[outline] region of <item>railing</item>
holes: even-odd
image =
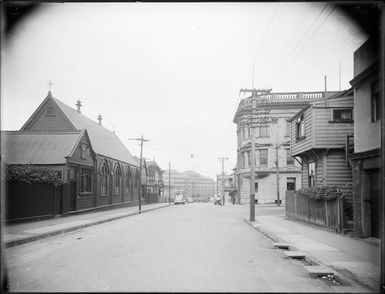
[[[285,199],[286,201],[286,214],[287,216],[299,219],[326,227],[333,228],[337,230],[335,231],[341,232],[342,227],[341,226],[342,222],[340,198],[330,201],[317,201],[310,199],[305,196],[300,195],[294,191],[286,191]]]
[[[339,92],[323,92],[318,91],[316,92],[280,92],[267,94],[257,95],[254,97],[266,100],[269,102],[282,102],[286,101],[290,102],[297,101],[308,101],[314,99],[321,99],[327,97],[329,97]],[[242,99],[244,100],[250,98],[249,96],[248,98]]]

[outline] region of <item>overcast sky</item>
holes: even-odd
[[[244,97],[239,95],[240,88],[251,88],[253,63],[255,68],[254,87],[270,88],[274,91],[324,91],[324,74],[327,78],[328,90],[339,90],[339,70],[341,62],[341,88],[346,90],[353,75],[353,52],[367,39],[360,29],[329,3],[168,3],[48,3],[18,25],[12,37],[2,44],[2,129],[11,130],[19,129],[47,95],[49,79],[53,82],[52,95],[75,108],[76,99],[83,101],[82,113],[95,121],[99,113],[103,115],[103,125],[114,130],[133,155],[140,155],[140,148],[137,142],[127,139],[142,136],[151,141],[145,143],[143,153],[146,158],[155,158],[162,169],[167,169],[169,160],[172,168],[179,171],[192,170],[213,178],[222,171],[218,157],[226,156],[225,169],[229,173],[236,163],[236,126],[232,122],[239,100]]]

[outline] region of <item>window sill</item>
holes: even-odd
[[[104,195],[99,195],[99,197],[108,197],[110,195],[106,194],[102,194]]]
[[[328,121],[328,123],[354,123],[354,121],[352,120],[331,120],[333,121]]]
[[[299,142],[305,140],[306,138],[306,136],[301,136],[303,137],[297,137],[295,142]]]
[[[80,196],[90,195],[93,193],[91,192],[81,192],[77,194]]]

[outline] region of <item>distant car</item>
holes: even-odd
[[[216,197],[214,200],[214,205],[222,205],[222,202],[220,197]]]
[[[187,199],[187,203],[193,203],[194,202],[193,198],[189,197]]]
[[[177,195],[176,195],[174,203],[175,205],[178,204],[183,204],[184,206],[185,202],[183,195],[179,194]]]

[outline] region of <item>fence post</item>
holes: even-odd
[[[337,200],[337,211],[338,215],[337,230],[338,233],[342,233],[342,227],[341,223],[342,224],[341,220],[342,216],[341,209],[342,206],[340,200],[341,202],[341,197],[338,197]]]
[[[295,190],[293,194],[294,196],[294,209],[295,217],[298,218],[297,211],[297,194]]]
[[[328,206],[327,208],[328,204],[327,206],[327,201],[324,201],[325,209],[325,213],[326,227],[329,227],[328,210]]]
[[[306,200],[307,214],[307,221],[310,222],[309,207],[309,199],[308,198],[304,199]]]

